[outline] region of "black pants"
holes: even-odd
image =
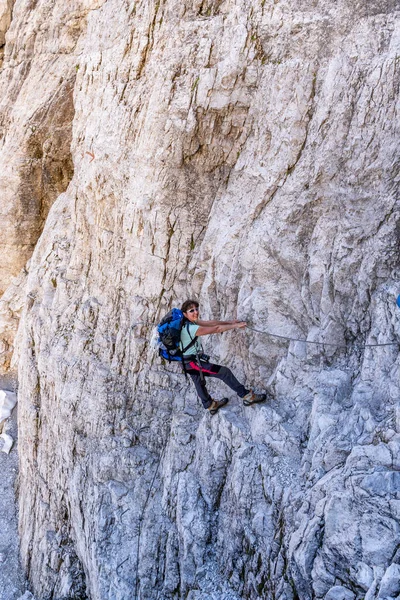
[[[240,396],[242,398],[249,392],[235,377],[229,368],[208,362],[202,361],[200,362],[201,370],[195,358],[191,359],[185,360],[185,364],[188,375],[189,374],[195,385],[197,393],[203,405],[206,409],[211,405],[212,401],[205,384],[202,384],[201,371],[204,377],[213,377],[221,380]]]

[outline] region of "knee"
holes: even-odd
[[[221,378],[225,378],[231,376],[232,374],[231,370],[227,367],[223,366],[222,365],[219,371],[219,374]]]

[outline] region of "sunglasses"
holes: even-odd
[[[199,312],[199,308],[193,308],[187,311],[189,313]]]

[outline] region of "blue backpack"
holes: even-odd
[[[183,313],[180,309],[174,308],[160,321],[157,327],[158,335],[159,355],[170,362],[173,361],[178,361],[182,362],[182,356],[196,341],[196,336],[182,351],[180,347],[181,331],[185,323],[185,319]],[[188,328],[189,323],[185,324]]]

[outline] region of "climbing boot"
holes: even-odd
[[[243,397],[243,402],[244,406],[249,406],[253,404],[264,402],[267,398],[267,394],[255,394],[251,389],[250,392]]]
[[[221,408],[227,404],[229,400],[228,398],[224,398],[220,401],[212,400],[212,404],[209,406],[207,410],[209,411],[212,416],[216,414],[220,408]]]

